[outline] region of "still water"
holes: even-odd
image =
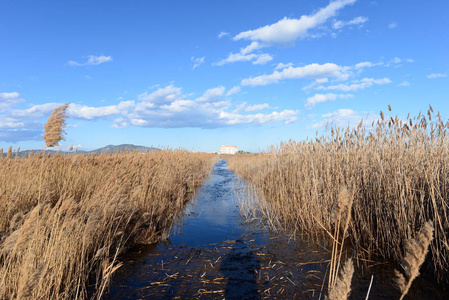
[[[220,160],[215,166],[210,177],[198,191],[188,205],[178,223],[173,229],[168,240],[151,246],[142,246],[135,249],[124,259],[124,266],[117,271],[113,278],[108,298],[113,299],[314,299],[325,298],[321,292],[324,278],[327,272],[329,252],[317,243],[297,236],[294,240],[285,234],[269,231],[258,219],[250,222],[242,216],[239,201],[248,196],[246,183],[230,171],[225,160]],[[371,278],[371,274],[375,274],[370,295],[370,299],[397,299],[399,295],[392,283],[392,268],[378,263],[371,266],[357,269],[353,279],[351,299],[365,298]],[[410,299],[445,299],[446,295],[422,279],[410,293]]]

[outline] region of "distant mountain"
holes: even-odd
[[[105,153],[124,152],[142,152],[161,151],[158,148],[142,146],[130,144],[123,144],[119,145],[110,145],[91,151],[85,152],[88,153]]]
[[[142,146],[130,144],[123,144],[119,145],[108,145],[104,147],[95,150],[87,151],[80,150],[74,151],[61,151],[61,154],[68,154],[68,155],[76,153],[79,154],[92,154],[109,153],[111,154],[117,152],[142,152],[161,151],[158,148]],[[22,150],[24,151],[19,151],[18,155],[21,157],[28,156],[31,152],[38,153],[43,150]],[[56,153],[59,151],[50,150],[46,150],[46,153]],[[3,149],[3,155],[6,156],[8,149]],[[17,151],[13,150],[12,156],[17,155]]]

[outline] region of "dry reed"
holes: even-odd
[[[327,297],[324,299],[331,300],[344,300],[348,299],[351,289],[351,284],[352,278],[354,271],[354,266],[352,260],[348,259],[343,266],[342,270],[341,270],[339,275],[334,284],[329,290]]]
[[[289,141],[260,154],[228,156],[229,167],[253,184],[262,198],[258,205],[274,226],[319,236],[324,232],[331,236],[335,225],[331,217],[334,206],[334,200],[338,197],[341,186],[346,186],[353,196],[351,215],[346,234],[358,255],[370,256],[377,255],[399,262],[406,241],[417,232],[426,220],[434,220],[434,241],[430,244],[431,268],[439,281],[447,278],[449,267],[449,207],[446,202],[449,197],[449,122],[444,121],[439,113],[434,113],[430,107],[428,112],[405,120],[395,116],[386,116],[382,111],[380,118],[367,128],[362,121],[356,128],[331,128],[329,134],[299,142]]]
[[[400,300],[402,300],[408,292],[411,285],[414,279],[419,275],[419,271],[420,267],[424,261],[428,251],[429,246],[433,238],[433,227],[431,221],[425,223],[423,227],[415,239],[411,239],[406,242],[405,247],[405,255],[401,261],[401,265],[403,269],[404,274],[395,269],[396,279],[396,284],[402,294],[401,295]]]
[[[211,170],[215,156],[206,154],[167,150],[148,153],[125,153],[93,155],[46,155],[38,154],[10,159],[0,157],[0,299],[77,299],[98,298],[106,292],[111,276],[120,265],[120,256],[134,243],[152,243],[163,237],[170,228],[189,196]],[[39,204],[39,180],[42,161],[45,167],[42,177],[42,196]]]
[[[55,109],[52,113],[44,126],[45,132],[43,137],[47,148],[58,146],[59,141],[64,139],[63,135],[65,134],[64,129],[66,126],[65,120],[67,119],[66,111],[69,105],[70,104],[64,104]]]

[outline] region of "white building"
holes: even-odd
[[[222,145],[220,149],[219,154],[236,154],[238,150],[237,146],[228,146]]]

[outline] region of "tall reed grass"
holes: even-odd
[[[93,155],[47,155],[43,153],[32,154],[27,158],[7,156],[0,159],[0,299],[76,299],[99,298],[106,293],[109,281],[113,273],[120,265],[120,256],[134,243],[153,243],[164,236],[191,193],[203,180],[211,170],[215,157],[211,155],[168,150],[148,153],[125,153]]]
[[[449,266],[449,205],[449,142],[448,138],[449,122],[443,121],[439,112],[435,114],[431,106],[426,115],[409,116],[404,120],[396,116],[388,117],[382,112],[380,118],[368,127],[361,121],[357,128],[331,128],[329,133],[311,140],[297,142],[291,141],[279,145],[262,154],[230,156],[226,157],[231,168],[254,185],[263,199],[261,207],[272,225],[317,235],[327,231],[331,235],[335,228],[331,215],[342,186],[346,186],[353,196],[352,212],[346,235],[359,255],[367,256],[378,255],[399,262],[406,244],[428,220],[433,223],[434,239],[430,246],[430,259],[433,272],[439,280],[447,278]]]

